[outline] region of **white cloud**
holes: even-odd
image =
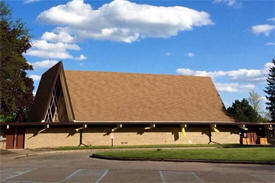
[[[270,33],[274,30],[275,30],[275,25],[266,24],[262,24],[260,25],[255,25],[251,27],[252,32],[255,34],[264,34],[265,36],[269,36]]]
[[[81,38],[90,38],[94,39],[119,41],[129,43],[148,37],[159,37],[164,38],[174,36],[178,34],[178,32],[191,30],[197,26],[203,26],[213,24],[208,13],[203,11],[199,11],[181,6],[166,7],[162,6],[157,6],[142,4],[138,4],[124,0],[115,0],[102,6],[97,9],[93,9],[89,4],[85,4],[83,0],[72,0],[66,4],[55,6],[39,14],[37,20],[44,23],[52,24],[62,26],[67,30]]]
[[[212,2],[217,3],[224,3],[229,6],[233,6],[238,5],[237,1],[235,0],[215,0]]]
[[[30,44],[32,44],[32,48],[35,48],[47,50],[54,50],[52,49],[63,50],[67,49],[74,50],[80,50],[80,47],[78,45],[74,44],[69,44],[61,42],[53,43],[48,42],[45,40],[35,40]]]
[[[275,17],[271,17],[273,18],[268,18],[267,21],[271,21],[275,22]]]
[[[190,52],[185,55],[191,58],[195,56],[195,54],[191,52]]]
[[[188,68],[178,68],[176,72],[182,75],[186,75],[203,76],[209,76],[213,78],[222,77],[227,77],[232,81],[237,81],[256,82],[262,82],[266,80],[266,77],[269,71],[269,68],[271,68],[273,64],[274,63],[266,63],[263,69],[242,69],[227,71],[208,71],[196,70],[192,70]]]
[[[166,51],[165,56],[171,56],[171,52],[167,52]]]
[[[62,42],[66,43],[73,42],[75,38],[71,36],[68,32],[64,31],[64,29],[61,29],[57,28],[56,31],[52,32],[45,32],[41,37],[41,39],[55,42]]]
[[[34,68],[49,68],[55,65],[58,61],[56,60],[42,60],[44,61],[35,62],[31,64]]]
[[[37,2],[41,0],[26,0],[23,2],[27,4],[28,3]]]
[[[27,51],[26,55],[35,56],[42,58],[64,59],[68,59],[73,58],[73,56],[69,54],[67,50],[80,50],[80,48],[78,45],[74,44],[62,43],[64,42],[51,43],[45,40],[35,40],[31,42],[32,46],[32,48]]]
[[[38,81],[42,78],[41,77],[40,75],[30,75],[30,79],[31,77],[34,81]]]
[[[275,42],[269,42],[265,44],[267,45],[265,46],[275,46]]]
[[[86,60],[87,58],[85,55],[81,54],[80,56],[75,58],[77,60]]]
[[[265,103],[269,101],[268,100],[265,96],[262,96],[260,99],[261,101]]]
[[[229,93],[236,92],[243,92],[252,90],[256,87],[255,86],[254,84],[247,84],[231,83],[215,83],[215,85],[218,91],[225,92],[231,92]]]

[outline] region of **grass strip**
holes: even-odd
[[[97,152],[96,155],[112,157],[125,158],[131,158],[166,159],[170,159],[193,160],[216,160],[239,161],[275,161],[275,148],[271,147],[257,147],[253,148],[227,148],[205,149],[168,149],[146,150],[133,150],[115,151]]]

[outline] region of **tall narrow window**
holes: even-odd
[[[45,118],[45,122],[48,122],[59,121],[57,113],[58,107],[58,103],[60,103],[60,99],[63,97],[63,93],[61,87],[60,79],[58,78],[52,94],[52,95],[48,108]]]

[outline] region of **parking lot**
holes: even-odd
[[[223,182],[231,182],[267,183],[275,182],[275,166],[269,165],[241,164],[224,164],[202,163],[168,162],[136,161],[125,161],[103,160],[90,158],[91,152],[78,152],[76,153],[58,153],[27,157],[14,160],[5,160],[2,156],[1,160],[0,177],[2,183],[40,183],[44,182],[67,183],[89,183],[93,182],[98,183],[107,183],[111,182],[120,183],[124,182],[137,183],[144,182],[153,183],[151,182],[168,183],[176,182],[183,183],[187,182],[194,183]]]

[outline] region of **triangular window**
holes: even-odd
[[[62,89],[60,78],[58,76],[52,95],[48,108],[47,112],[45,116],[45,122],[64,122],[68,121],[68,117],[65,103],[63,90]]]

